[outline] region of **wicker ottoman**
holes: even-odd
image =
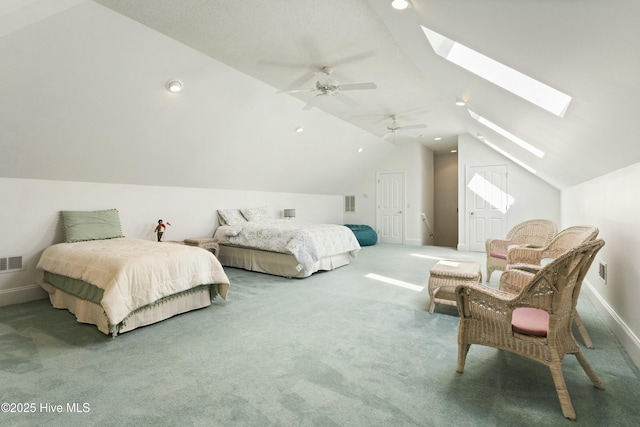
[[[217,242],[216,242],[214,238],[191,238],[183,240],[186,245],[195,246],[203,248],[212,252],[214,256],[217,256],[219,251],[219,246]]]
[[[439,261],[430,269],[430,277],[428,283],[428,289],[431,302],[430,303],[429,313],[432,314],[434,310],[436,302],[453,306],[457,305],[456,300],[455,288],[459,285],[464,284],[477,284],[482,282],[482,274],[480,268],[480,264],[474,262],[460,261]]]

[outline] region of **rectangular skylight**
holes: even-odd
[[[436,54],[461,67],[489,81],[558,116],[563,117],[571,101],[571,97],[522,73],[429,29],[421,25],[424,33]]]
[[[492,122],[487,119],[468,109],[468,111],[472,118],[487,127],[493,130],[499,134],[505,137],[518,145],[522,148],[526,150],[540,158],[543,158],[545,154],[543,151],[535,147],[523,140],[507,131],[501,127]]]
[[[483,142],[488,146],[499,153],[511,160],[525,169],[534,174],[537,174],[537,171],[528,165],[513,156],[505,151],[501,149],[494,144],[488,141],[487,139],[480,135],[476,137]]]

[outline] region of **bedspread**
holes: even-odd
[[[324,257],[348,252],[354,258],[361,248],[353,232],[345,226],[333,224],[301,224],[290,222],[286,220],[274,220],[272,221],[250,221],[232,226],[222,226],[217,229],[214,237],[218,242],[275,252],[286,253],[293,255],[305,271],[312,271],[317,261]]]
[[[71,243],[56,244],[45,249],[37,266],[38,271],[46,271],[84,281],[103,289],[101,304],[111,325],[117,325],[135,310],[163,298],[203,284],[218,284],[218,293],[225,299],[229,286],[229,281],[219,261],[209,252],[200,248],[172,243],[162,243],[125,237],[121,238]]]

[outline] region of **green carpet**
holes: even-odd
[[[480,346],[471,346],[464,374],[456,373],[458,319],[455,307],[437,305],[434,315],[428,315],[427,271],[441,257],[482,261],[482,254],[461,253],[445,248],[377,245],[364,248],[351,265],[304,279],[288,279],[235,269],[226,269],[232,284],[227,301],[217,300],[212,306],[111,338],[99,332],[95,326],[79,324],[68,311],[53,309],[47,299],[0,308],[0,388],[3,402],[16,403],[36,412],[26,413],[0,412],[0,425],[203,426],[481,426],[563,425],[622,426],[640,425],[640,384],[638,371],[585,297],[580,300],[579,310],[597,348],[584,352],[606,387],[604,391],[595,389],[572,355],[565,358],[563,369],[578,418],[574,423],[563,418],[548,368],[512,354]],[[365,277],[370,273],[425,288],[420,291]],[[62,404],[62,414],[51,411]]]

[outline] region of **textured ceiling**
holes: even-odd
[[[414,138],[424,135],[422,139],[435,149],[451,147],[452,137],[447,144],[432,141],[435,136],[453,136],[464,131],[457,119],[440,111],[444,108],[429,82],[401,49],[384,23],[366,1],[327,0],[323,1],[252,0],[224,1],[186,0],[179,3],[169,0],[140,0],[134,1],[98,0],[103,4],[239,70],[281,90],[314,88],[316,80],[314,73],[325,67],[332,68],[331,78],[339,84],[375,82],[377,90],[343,92],[336,97],[326,97],[317,101],[315,106],[382,137],[386,133],[393,114],[398,115],[398,125],[426,124],[428,129],[402,132]],[[295,94],[303,101],[311,100],[313,93]]]
[[[499,0],[412,0],[412,8],[401,12],[391,9],[389,0],[267,0],[180,0],[94,0],[110,8],[274,87],[274,96],[296,96],[307,103],[314,94],[276,94],[275,91],[315,87],[314,72],[325,66],[333,68],[332,78],[338,83],[376,82],[378,89],[347,92],[320,99],[315,106],[380,137],[385,134],[392,114],[398,115],[398,125],[427,124],[427,128],[400,132],[397,138],[417,140],[438,152],[452,148],[459,133],[480,134],[536,170],[539,177],[561,189],[640,161],[640,150],[635,146],[635,100],[640,94],[640,56],[636,54],[640,43],[640,33],[635,21],[640,14],[640,2],[632,0],[605,2],[598,0],[522,0],[506,2]],[[571,95],[573,99],[564,118],[558,118],[435,56],[421,33],[422,24]],[[471,119],[465,109],[453,106],[456,97],[465,97],[471,109],[546,152],[545,159],[537,159]]]

